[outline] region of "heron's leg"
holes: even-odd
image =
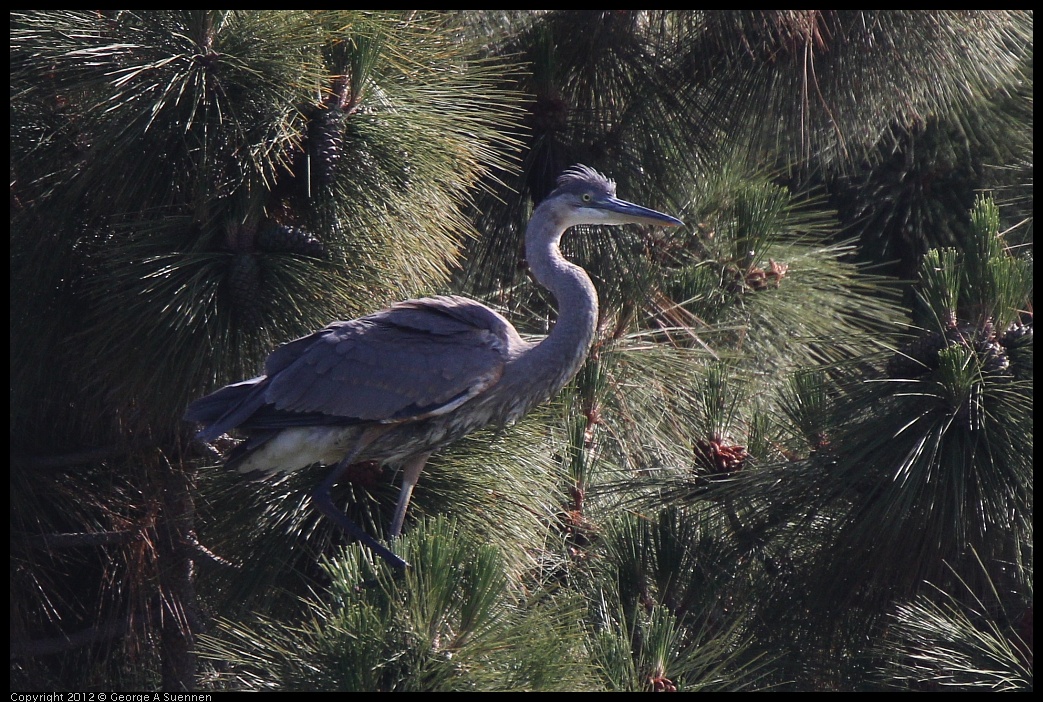
[[[405,515],[410,501],[413,489],[423,468],[432,452],[428,452],[413,458],[404,465],[402,484],[391,527],[390,540],[396,539],[399,535],[404,522]]]
[[[408,566],[406,562],[377,541],[351,520],[332,501],[331,491],[349,467],[368,445],[388,428],[384,426],[368,427],[359,438],[355,446],[336,466],[313,494],[313,504],[322,513],[334,521],[348,534],[373,550],[390,565],[402,570]]]

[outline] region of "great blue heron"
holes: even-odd
[[[403,465],[402,485],[389,534],[393,541],[400,533],[413,488],[431,453],[490,423],[512,423],[537,404],[555,395],[578,371],[592,344],[598,319],[597,291],[583,269],[565,260],[558,247],[562,234],[574,225],[639,223],[673,227],[683,223],[674,217],[616,198],[614,182],[588,167],[576,165],[560,176],[557,188],[537,206],[526,229],[526,261],[536,280],[550,290],[558,303],[558,320],[548,336],[536,344],[522,339],[507,319],[479,302],[455,295],[408,300],[359,319],[335,322],[320,331],[282,345],[267,357],[263,375],[227,386],[190,404],[184,419],[205,425],[196,437],[207,442],[235,429],[247,435],[226,462],[242,471],[286,472],[317,464],[336,465],[313,495],[314,506],[399,569],[407,564],[350,520],[332,501],[331,490],[354,462],[375,461]]]

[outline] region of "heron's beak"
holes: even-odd
[[[679,219],[667,214],[626,201],[616,198],[609,198],[600,202],[598,206],[607,211],[619,215],[622,222],[654,225],[670,227],[683,226],[683,222]]]

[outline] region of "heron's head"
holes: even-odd
[[[558,179],[558,187],[539,205],[549,209],[553,217],[568,227],[584,224],[605,224],[609,225],[635,223],[672,227],[683,225],[682,221],[669,215],[617,198],[615,182],[587,166],[576,165],[564,172]]]

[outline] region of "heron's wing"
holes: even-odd
[[[346,322],[340,322],[277,349],[266,361],[268,380],[263,400],[278,412],[310,413],[361,421],[397,422],[447,412],[490,388],[498,381],[518,335],[503,317],[474,301],[456,297],[437,297],[403,302],[376,314]]]

